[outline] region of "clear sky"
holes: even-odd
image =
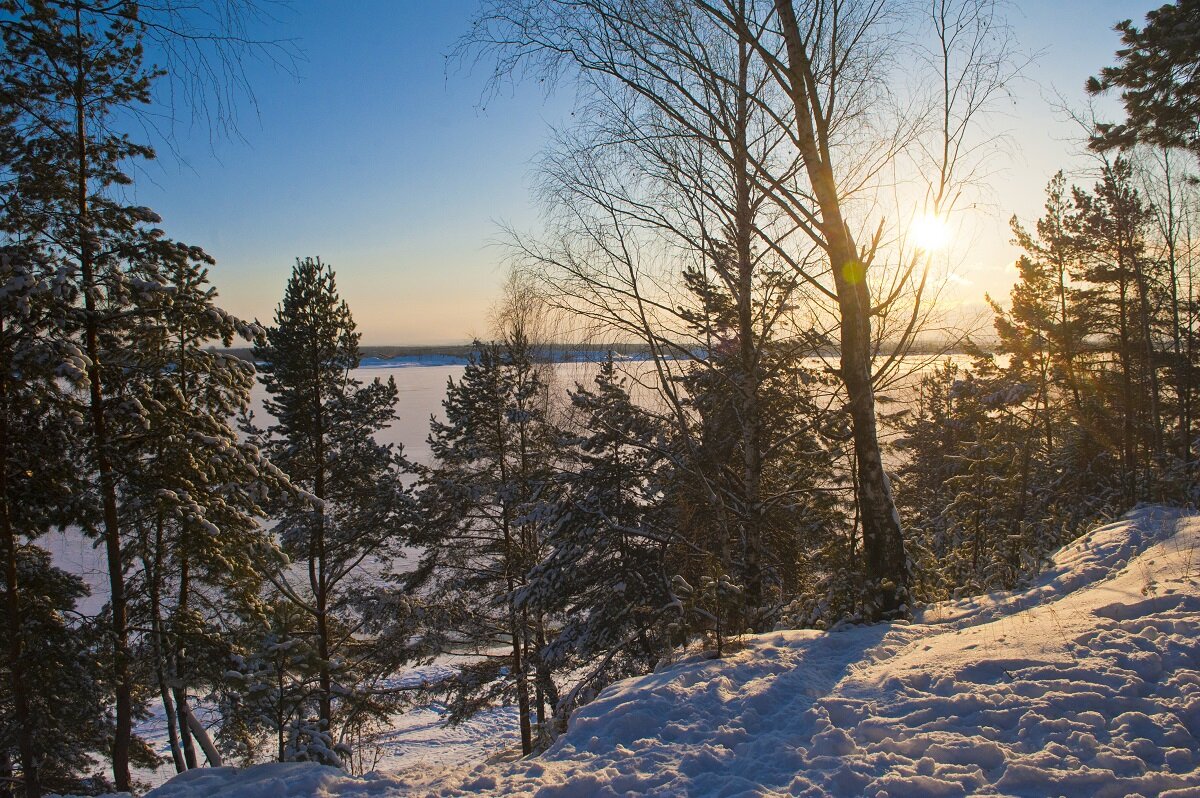
[[[532,160],[547,140],[550,126],[569,121],[570,90],[547,97],[539,86],[522,86],[482,104],[486,70],[446,69],[445,55],[469,26],[475,0],[297,0],[280,10],[263,35],[294,40],[304,57],[294,75],[263,62],[247,64],[259,106],[241,111],[241,139],[212,142],[207,128],[177,125],[174,144],[182,163],[159,146],[162,158],[136,185],[136,201],[158,210],[170,235],[207,249],[218,261],[211,274],[225,308],[243,317],[269,320],[296,256],[318,256],[332,264],[367,344],[457,343],[487,332],[487,311],[503,278],[500,223],[535,229],[538,217],[530,197]],[[1057,168],[1086,169],[1087,160],[1077,156],[1078,130],[1052,108],[1054,91],[1078,108],[1085,104],[1083,81],[1111,61],[1119,40],[1111,27],[1122,18],[1140,19],[1160,3],[1137,0],[1016,0],[1008,13],[1022,48],[1040,55],[993,124],[1009,133],[1011,145],[994,163],[990,207],[976,223],[972,243],[955,251],[956,294],[965,304],[980,301],[984,290],[1003,297],[1015,274],[1006,220],[1013,212],[1030,221],[1039,214],[1045,183]]]

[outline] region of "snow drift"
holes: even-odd
[[[417,761],[395,762],[398,772],[355,778],[312,765],[264,765],[240,771],[222,769],[183,775],[151,793],[154,798],[457,795],[618,796],[963,796],[1185,796],[1200,792],[1200,516],[1149,506],[1093,532],[1058,552],[1048,570],[1027,590],[939,604],[925,609],[913,623],[846,628],[829,632],[787,631],[748,637],[742,649],[721,660],[692,658],[644,677],[615,684],[575,716],[567,733],[540,759],[438,771]]]

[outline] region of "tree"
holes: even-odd
[[[520,328],[505,343],[476,344],[460,381],[449,380],[444,405],[445,421],[431,420],[430,443],[435,462],[423,476],[419,489],[424,510],[424,530],[416,541],[425,549],[411,584],[422,589],[426,604],[432,608],[424,638],[428,655],[456,653],[467,657],[457,676],[442,686],[453,694],[451,720],[462,719],[498,700],[517,701],[523,754],[534,751],[533,715],[544,730],[551,709],[557,702],[557,690],[542,653],[548,636],[539,607],[517,601],[529,571],[543,558],[549,509],[555,503],[554,446],[557,436],[548,419],[548,393]]]
[[[679,545],[672,506],[665,500],[668,448],[663,421],[633,402],[610,353],[590,387],[578,384],[571,393],[572,429],[561,434],[559,446],[562,487],[551,513],[543,558],[530,569],[526,584],[516,591],[517,607],[529,607],[562,623],[540,656],[559,672],[578,672],[562,700],[554,708],[556,727],[563,730],[569,714],[614,680],[651,671],[671,644],[669,625],[679,623],[682,606],[671,587],[672,549]]]
[[[17,762],[26,796],[42,789],[64,794],[102,792],[111,789],[109,781],[93,773],[97,756],[107,753],[114,727],[108,707],[111,700],[109,680],[104,669],[105,630],[102,625],[79,619],[75,603],[89,592],[82,579],[52,566],[50,554],[34,545],[23,545],[17,552],[16,580],[6,579],[3,599],[12,602],[17,585],[20,589],[16,597],[22,617],[19,636],[0,636],[1,669],[5,677],[0,684],[0,759],[6,764],[4,778],[13,777],[8,763]],[[15,685],[11,668],[19,657],[23,684]],[[20,718],[16,706],[25,704],[25,718]]]
[[[1010,222],[1014,235],[1014,242],[1028,254],[1017,263],[1021,276],[1012,296],[1011,318],[997,319],[998,331],[1010,351],[1025,350],[1021,360],[1038,359],[1039,379],[1045,382],[1047,366],[1061,371],[1072,396],[1077,413],[1081,408],[1080,388],[1076,373],[1078,357],[1084,348],[1082,320],[1078,318],[1074,308],[1077,298],[1071,284],[1081,266],[1078,242],[1073,230],[1075,211],[1063,174],[1060,170],[1047,185],[1045,212],[1035,225],[1036,236],[1026,230],[1014,216]],[[1052,438],[1052,430],[1047,429],[1047,438]],[[1035,334],[1041,340],[1029,340]],[[1041,360],[1043,351],[1048,360]]]
[[[4,548],[4,577],[7,691],[12,707],[6,725],[15,741],[16,756],[6,759],[17,762],[25,795],[39,797],[49,771],[55,771],[74,754],[54,759],[55,740],[45,734],[52,720],[30,702],[33,696],[44,697],[39,666],[49,649],[64,640],[50,629],[36,629],[37,607],[73,604],[74,588],[48,593],[46,588],[63,584],[52,577],[44,578],[47,565],[37,558],[43,553],[29,543],[53,526],[67,522],[73,489],[78,490],[74,462],[81,453],[70,438],[70,408],[61,388],[80,382],[84,374],[81,361],[53,339],[54,290],[29,260],[37,251],[17,245],[0,252],[0,381],[0,533]],[[92,705],[81,697],[81,712]]]
[[[122,395],[145,410],[136,427],[123,431],[118,458],[121,500],[131,533],[130,554],[139,558],[142,570],[131,579],[131,615],[148,630],[154,677],[165,710],[172,755],[178,772],[198,766],[193,738],[200,743],[211,765],[221,762],[206,731],[200,729],[189,707],[189,686],[217,685],[226,671],[230,647],[223,639],[239,619],[252,618],[261,612],[262,571],[277,567],[282,557],[263,527],[268,497],[291,490],[286,477],[249,442],[240,441],[232,420],[248,411],[255,373],[252,365],[228,353],[212,351],[213,341],[229,346],[238,332],[250,340],[262,335],[260,328],[240,322],[215,306],[216,291],[207,282],[208,259],[195,249],[179,247],[161,249],[164,289],[156,303],[131,323],[130,339],[138,354],[135,368],[127,368]]]
[[[132,732],[137,676],[133,654],[136,635],[131,626],[130,540],[134,537],[139,489],[134,480],[149,453],[147,431],[167,406],[142,403],[164,384],[164,368],[213,368],[216,382],[224,366],[215,360],[193,365],[155,358],[139,346],[139,337],[192,313],[194,320],[216,313],[219,323],[195,326],[196,334],[228,339],[235,333],[253,333],[213,307],[213,293],[174,280],[179,274],[211,261],[201,250],[172,241],[156,226],[160,219],[147,208],[128,204],[122,195],[131,162],[154,157],[154,151],[117,128],[120,115],[149,105],[153,80],[161,73],[144,65],[143,40],[149,27],[136,2],[92,3],[81,0],[6,0],[3,6],[4,61],[1,87],[6,109],[4,204],[5,243],[16,242],[39,279],[52,286],[48,336],[80,372],[74,385],[61,384],[63,399],[75,405],[67,416],[86,445],[69,520],[103,541],[108,562],[108,620],[115,716],[111,755],[116,788],[130,790],[130,756],[152,754],[136,745]],[[194,436],[187,443],[210,456],[233,440],[221,405],[202,407],[184,402],[175,411],[216,413],[195,426],[226,429],[221,441]],[[175,496],[180,501],[162,499],[160,510],[189,504],[190,498]]]
[[[254,348],[268,396],[264,406],[275,422],[265,430],[250,429],[269,457],[308,498],[303,500],[284,498],[274,509],[274,532],[285,552],[304,567],[303,586],[295,585],[296,572],[279,572],[273,580],[283,597],[297,604],[312,620],[309,632],[317,655],[318,677],[314,695],[316,719],[302,730],[312,752],[329,751],[328,762],[341,765],[346,738],[355,728],[384,712],[367,689],[379,660],[368,639],[360,639],[362,620],[361,604],[374,590],[367,569],[386,571],[391,557],[399,558],[410,503],[401,481],[411,468],[393,444],[379,444],[373,436],[394,422],[397,389],[393,378],[362,383],[353,373],[360,363],[359,338],[349,308],[338,294],[333,270],[318,259],[298,259],[264,343]]]
[[[1090,332],[1104,336],[1116,351],[1115,395],[1109,405],[1118,409],[1121,433],[1120,443],[1122,482],[1128,505],[1151,494],[1154,468],[1161,465],[1163,450],[1161,396],[1155,342],[1151,271],[1158,267],[1147,256],[1145,240],[1151,218],[1133,182],[1130,164],[1125,158],[1117,158],[1106,170],[1092,192],[1074,190],[1074,202],[1078,209],[1075,228],[1085,254],[1080,276],[1094,286],[1087,296]]]
[[[681,0],[529,4],[499,0],[486,4],[468,41],[497,55],[497,74],[508,75],[527,68],[555,75],[570,67],[585,85],[586,128],[595,127],[569,168],[554,168],[551,197],[573,216],[575,248],[525,245],[523,253],[563,275],[558,282],[592,319],[609,319],[620,331],[643,337],[652,350],[686,358],[690,352],[671,313],[676,301],[654,264],[674,261],[669,274],[677,279],[688,266],[714,270],[727,283],[741,314],[738,343],[743,349],[742,420],[745,442],[755,441],[760,350],[777,319],[753,312],[753,295],[777,265],[793,270],[792,284],[802,286],[783,307],[803,306],[816,341],[837,340],[842,363],[837,369],[854,435],[859,516],[863,527],[867,615],[883,618],[903,611],[907,567],[901,531],[882,464],[875,419],[874,384],[896,363],[929,311],[921,311],[929,262],[924,253],[901,250],[873,296],[866,272],[888,247],[883,223],[870,225],[869,243],[860,251],[851,232],[856,197],[877,188],[881,168],[908,154],[941,153],[916,171],[936,176],[925,186],[924,203],[932,213],[946,214],[959,196],[955,188],[973,169],[967,131],[1009,75],[1004,27],[989,2],[937,3],[930,22],[937,43],[928,53],[944,90],[918,111],[886,120],[889,42],[882,29],[891,17],[883,3],[805,3],[800,16],[788,2],[685,2]],[[895,335],[896,353],[877,364],[872,360],[884,329]],[[759,548],[755,516],[741,513],[750,555]],[[753,491],[758,465],[755,445],[745,445],[747,485]],[[572,196],[594,206],[588,214]],[[663,385],[668,370],[657,363]]]
[[[807,184],[783,184],[772,196],[821,251],[833,287],[824,293],[836,303],[841,364],[837,372],[845,388],[855,451],[857,510],[861,521],[868,615],[885,618],[901,612],[907,601],[908,560],[888,477],[884,471],[876,424],[873,322],[905,290],[916,299],[898,347],[914,332],[928,268],[925,252],[899,253],[901,279],[892,290],[873,295],[869,275],[882,251],[883,220],[860,248],[852,231],[855,189],[864,187],[861,161],[850,148],[861,140],[850,127],[870,129],[871,105],[886,96],[888,50],[896,45],[882,29],[894,20],[892,7],[882,2],[803,2],[798,10],[793,0],[776,0],[767,8],[732,2],[704,4],[714,16],[754,46],[789,101],[788,140],[798,150]],[[953,209],[961,182],[973,167],[967,132],[994,96],[1001,91],[1013,68],[1005,53],[1006,31],[991,2],[934,2],[930,15],[935,43],[928,58],[942,88],[929,107],[937,119],[924,136],[900,133],[916,121],[908,117],[898,120],[897,132],[878,157],[892,162],[908,143],[924,142],[935,155],[926,166],[934,177],[928,181],[923,200],[927,211],[938,217]]]
[[[133,710],[133,691],[122,534],[113,461],[111,408],[104,355],[121,334],[111,325],[132,302],[121,268],[121,255],[135,253],[145,236],[143,209],[128,207],[109,198],[111,187],[129,182],[119,166],[126,159],[150,155],[148,149],[106,129],[117,106],[147,102],[150,76],[142,67],[136,28],[125,22],[99,24],[83,3],[68,5],[33,3],[9,6],[12,19],[4,29],[6,49],[13,66],[7,76],[10,95],[19,101],[31,128],[22,139],[24,157],[16,174],[20,207],[13,210],[22,220],[23,234],[47,241],[46,261],[55,258],[68,272],[80,304],[64,306],[60,321],[62,331],[79,343],[86,366],[85,434],[90,443],[88,466],[101,514],[81,519],[86,530],[97,532],[104,542],[108,561],[116,724],[111,755],[116,789],[130,790],[129,765]]]
[[[1115,30],[1121,33],[1122,48],[1117,51],[1118,65],[1103,68],[1099,77],[1091,77],[1085,86],[1090,94],[1100,94],[1115,88],[1120,90],[1127,119],[1123,123],[1098,125],[1090,146],[1099,151],[1129,147],[1138,142],[1163,147],[1185,148],[1200,156],[1200,3],[1195,0],[1177,0],[1148,12],[1145,25],[1139,29],[1129,18],[1117,24]]]
[[[249,630],[245,654],[235,654],[233,658],[235,667],[234,688],[222,693],[222,741],[248,764],[255,761],[264,732],[274,736],[276,761],[288,761],[310,752],[299,750],[300,736],[304,733],[307,744],[315,741],[308,721],[308,712],[314,695],[319,689],[321,662],[310,631],[311,621],[304,609],[284,597],[273,601],[261,622]],[[345,753],[330,749],[328,753],[313,746],[316,761],[325,762],[341,757]],[[323,742],[319,733],[315,739]]]

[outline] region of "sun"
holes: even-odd
[[[910,230],[911,241],[917,249],[930,253],[942,250],[950,243],[950,230],[945,220],[939,216],[930,213],[926,213],[914,218]]]

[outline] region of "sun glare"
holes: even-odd
[[[943,249],[948,245],[950,238],[950,230],[944,219],[936,215],[927,213],[915,218],[910,229],[911,241],[916,248],[928,253],[935,252]]]

